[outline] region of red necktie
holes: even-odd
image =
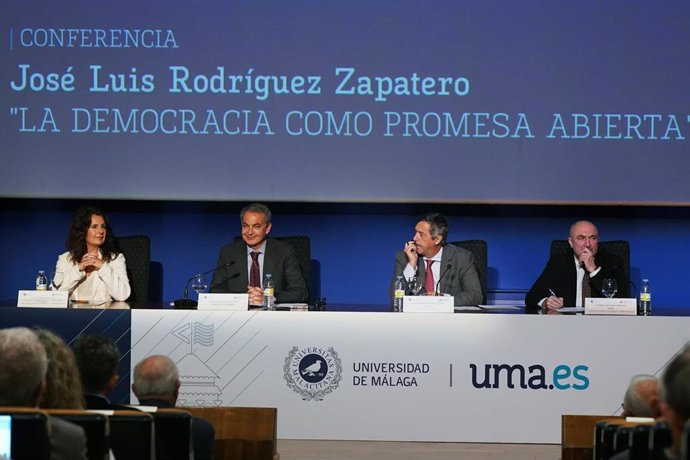
[[[260,252],[254,251],[250,253],[252,259],[252,263],[250,273],[250,287],[261,287],[260,278],[260,269],[258,259]]]
[[[433,294],[435,291],[435,286],[433,273],[431,268],[434,261],[426,259],[426,263],[427,263],[425,275],[425,290],[427,294]]]

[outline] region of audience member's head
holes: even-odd
[[[639,375],[632,378],[624,397],[623,406],[623,416],[656,418],[660,416],[660,406],[658,394],[658,381],[656,377],[649,375]]]
[[[43,392],[48,364],[45,350],[38,338],[30,329],[21,327],[0,330],[0,381],[0,406],[20,406],[33,407],[37,406]]]
[[[83,335],[78,338],[73,345],[73,349],[83,385],[84,393],[107,395],[114,388],[119,378],[117,374],[117,370],[120,358],[120,354],[116,344],[111,338],[101,336],[89,335]]]
[[[675,356],[666,368],[663,375],[659,392],[661,401],[661,411],[663,416],[666,420],[670,427],[673,439],[672,451],[678,457],[680,453],[680,448],[684,425],[686,421],[690,420],[690,345],[687,345],[682,352]]]
[[[163,400],[169,402],[174,405],[177,399],[180,383],[178,370],[174,362],[166,356],[158,355],[153,355],[142,360],[135,366],[133,377],[132,389],[139,401],[146,400]]]
[[[46,381],[45,391],[39,404],[41,408],[56,409],[83,409],[84,405],[82,393],[82,383],[73,352],[58,335],[44,329],[33,330],[45,348],[48,360],[48,368],[45,381]]]

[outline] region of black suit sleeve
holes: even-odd
[[[308,293],[307,284],[294,251],[291,247],[287,247],[283,261],[282,280],[281,286],[276,286],[275,296],[278,303],[303,303],[308,301]]]

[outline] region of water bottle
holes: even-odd
[[[643,279],[640,289],[639,305],[638,310],[638,315],[645,316],[651,315],[652,304],[651,303],[651,289],[650,284],[648,279]]]
[[[405,294],[405,285],[403,279],[401,275],[397,277],[395,284],[394,296],[393,309],[394,312],[402,312],[403,304],[403,297]]]
[[[44,271],[40,270],[36,278],[36,290],[41,291],[47,291],[48,289],[48,281]]]
[[[264,278],[263,289],[263,310],[275,310],[274,299],[274,284],[271,273],[267,273]]]

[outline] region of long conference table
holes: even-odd
[[[168,355],[177,363],[182,383],[178,406],[249,406],[278,408],[278,437],[289,439],[376,440],[524,443],[559,443],[561,414],[617,414],[630,377],[637,374],[660,374],[667,362],[690,341],[690,316],[617,317],[607,316],[517,314],[513,311],[484,314],[452,314],[339,311],[249,311],[231,312],[159,309],[59,309],[0,307],[0,327],[39,325],[54,330],[69,342],[84,333],[106,335],[115,338],[123,355],[119,372],[121,381],[111,398],[119,402],[137,401],[129,392],[131,367],[142,358],[154,354]]]

